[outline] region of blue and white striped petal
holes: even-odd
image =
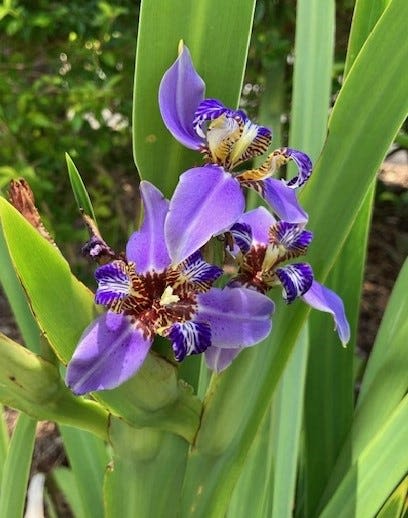
[[[306,263],[297,263],[295,264],[289,265],[276,269],[276,273],[283,287],[283,298],[288,304],[293,302],[296,298],[305,294],[310,288],[313,282],[313,272],[311,266]]]
[[[131,282],[127,273],[126,263],[120,260],[117,260],[100,267],[95,271],[95,277],[98,283],[98,287],[95,296],[96,303],[108,306],[113,303],[126,297],[129,293]]]
[[[311,242],[313,237],[313,233],[303,229],[303,225],[284,221],[280,221],[270,227],[269,232],[269,243],[278,247],[283,247],[284,251],[284,256],[286,260],[292,258],[297,257],[306,253],[309,245]]]
[[[188,355],[199,354],[205,351],[211,344],[211,329],[209,324],[201,322],[188,321],[184,323],[177,323],[172,325],[167,332],[167,336],[172,342],[172,347],[175,355],[175,359],[180,362]]]
[[[198,251],[190,256],[179,265],[184,279],[188,282],[194,284],[195,289],[205,291],[211,287],[215,280],[219,278],[223,273],[222,268],[208,263],[203,260],[200,252]]]
[[[202,138],[206,136],[202,128],[203,123],[207,121],[212,121],[224,115],[228,118],[241,120],[244,124],[247,118],[243,111],[230,109],[224,106],[221,102],[216,99],[209,98],[201,101],[194,115],[193,123],[193,127],[197,134]]]
[[[245,223],[241,223],[237,222],[229,230],[232,235],[235,242],[238,247],[243,254],[247,253],[251,247],[252,241],[252,231],[250,225]]]
[[[288,187],[295,189],[301,186],[308,180],[312,173],[313,166],[311,160],[308,155],[300,151],[290,148],[285,148],[285,154],[289,159],[294,161],[297,166],[298,170],[298,174],[291,179],[285,182]]]

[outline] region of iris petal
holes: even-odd
[[[184,323],[177,323],[171,326],[166,336],[171,340],[176,360],[181,361],[188,355],[199,354],[205,351],[211,344],[211,331],[210,326],[206,323],[189,321]]]
[[[311,161],[308,155],[300,151],[290,148],[285,148],[284,150],[287,156],[296,163],[298,170],[298,175],[297,175],[288,181],[285,182],[288,187],[295,189],[301,186],[308,180],[312,173],[313,166]]]
[[[255,291],[244,288],[226,288],[222,289],[214,288],[207,292],[197,296],[198,305],[195,320],[209,323],[211,328],[212,346],[229,349],[246,347],[254,345],[266,337],[271,329],[271,316],[274,310],[274,304],[269,298]]]
[[[168,249],[174,263],[179,263],[195,252],[212,237],[231,227],[242,213],[244,209],[244,197],[238,182],[221,168],[216,166],[206,166],[191,169],[182,174],[170,203],[169,211],[165,223],[165,232]]]
[[[100,267],[95,271],[95,277],[98,282],[98,287],[95,296],[95,300],[97,304],[108,305],[127,296],[131,285],[131,282],[127,274],[126,265],[123,261],[117,260]]]
[[[305,302],[315,309],[322,311],[331,313],[334,319],[335,324],[335,328],[343,345],[346,345],[350,339],[350,327],[346,316],[343,302],[339,296],[334,292],[314,280],[310,288],[302,297]]]
[[[126,255],[129,260],[135,263],[137,272],[141,274],[151,270],[162,271],[170,264],[170,260],[166,246],[164,235],[164,222],[169,206],[169,202],[157,188],[152,184],[146,181],[142,181],[140,185],[140,189],[144,210],[144,218],[143,223],[140,229],[132,234],[127,244],[126,251]]]
[[[198,136],[193,127],[193,121],[195,112],[200,102],[204,96],[205,84],[194,68],[188,48],[183,45],[182,49],[176,61],[165,73],[160,84],[159,91],[159,105],[162,118],[167,128],[174,137],[182,144],[191,149],[199,149],[203,140]]]
[[[204,352],[207,365],[210,369],[218,373],[222,371],[227,368],[243,349],[239,348],[229,349],[223,348],[223,349],[216,347],[210,347]]]
[[[236,244],[240,250],[243,254],[247,253],[251,247],[252,241],[252,231],[250,225],[245,223],[238,222],[233,225],[229,230],[231,233]]]
[[[204,291],[210,288],[214,281],[222,275],[224,271],[220,267],[207,263],[203,260],[200,252],[196,252],[181,263],[180,268],[185,281],[193,284],[195,290]]]
[[[288,304],[292,302],[298,297],[305,294],[311,287],[313,280],[313,271],[309,264],[305,263],[297,263],[276,269],[276,274],[281,282],[283,289],[283,295],[284,299]]]
[[[110,311],[95,320],[84,332],[68,366],[66,376],[66,382],[73,392],[79,395],[94,391],[114,388],[126,381],[141,367],[148,353],[152,342],[150,338],[145,338],[142,332],[131,323],[129,318],[121,314],[115,314]]]
[[[252,232],[253,244],[260,244],[267,245],[269,240],[268,235],[268,231],[271,226],[276,223],[276,220],[270,212],[264,207],[259,207],[255,209],[244,213],[237,222],[247,224],[251,227]]]

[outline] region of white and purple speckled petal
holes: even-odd
[[[269,229],[269,242],[279,247],[283,247],[286,249],[287,253],[286,257],[287,259],[303,255],[307,252],[308,247],[313,238],[313,233],[307,230],[303,230],[303,225],[296,224],[283,221],[279,221]]]
[[[133,376],[142,365],[149,351],[152,340],[144,338],[143,333],[130,322],[129,318],[121,314],[109,312],[98,318],[85,330],[73,355],[67,367],[66,383],[74,393],[80,395],[91,392],[115,388]]]
[[[229,230],[233,238],[236,245],[243,254],[247,253],[251,247],[252,243],[252,231],[250,225],[246,223],[238,222],[233,225]],[[235,253],[238,253],[238,250],[236,250]]]
[[[245,204],[244,196],[238,181],[220,167],[216,166],[206,166],[191,169],[182,174],[170,203],[169,211],[165,223],[165,231],[167,246],[173,263],[179,263],[191,255],[207,242],[213,235],[217,235],[232,226],[243,212]]]
[[[160,84],[159,91],[159,105],[162,118],[167,128],[174,137],[182,144],[191,149],[199,149],[202,143],[202,139],[197,134],[193,126],[193,121],[196,110],[204,96],[205,84],[201,77],[197,73],[192,62],[190,53],[187,47],[183,45],[178,57],[174,63],[165,73]]]
[[[197,312],[194,320],[208,323],[211,328],[211,346],[229,349],[252,346],[264,339],[269,333],[271,329],[271,316],[274,310],[274,304],[269,298],[255,291],[244,288],[226,288],[222,289],[214,288],[197,296]]]
[[[172,347],[177,361],[181,361],[188,355],[199,354],[205,351],[211,344],[211,329],[209,324],[202,322],[186,321],[188,322],[172,324],[166,335],[168,339],[172,342]]]
[[[223,269],[215,265],[205,262],[202,258],[201,252],[197,251],[181,263],[183,277],[189,281],[197,285],[210,286],[223,274]]]
[[[164,236],[164,224],[169,205],[169,201],[162,194],[152,183],[143,180],[140,184],[140,189],[144,210],[144,219],[141,228],[130,236],[126,249],[126,253],[127,259],[135,263],[137,272],[142,274],[148,271],[163,271],[170,263],[170,258],[167,249]]]
[[[276,273],[283,287],[283,296],[286,303],[292,303],[296,298],[305,294],[310,288],[313,282],[313,272],[311,266],[306,263],[297,263],[289,265],[276,269]]]
[[[98,287],[95,296],[96,304],[109,305],[113,302],[123,299],[129,294],[131,283],[126,271],[126,265],[122,260],[117,260],[99,267],[95,272],[95,277],[98,283]]]
[[[311,160],[308,155],[300,151],[290,148],[286,148],[285,151],[287,155],[290,159],[296,163],[298,170],[298,174],[291,179],[285,182],[288,187],[295,189],[301,186],[308,180],[312,173],[313,166]]]
[[[336,293],[326,287],[315,281],[314,280],[310,288],[302,297],[305,302],[315,309],[326,312],[331,313],[335,323],[335,328],[344,347],[349,342],[350,341],[350,327],[345,312],[343,301]]]
[[[212,370],[218,373],[226,369],[238,355],[242,350],[241,348],[222,349],[217,347],[209,347],[204,353],[206,361],[207,366]]]
[[[205,133],[202,128],[202,125],[206,122],[214,120],[223,115],[224,115],[228,118],[237,119],[245,123],[247,118],[244,112],[239,110],[233,110],[224,106],[218,99],[207,98],[200,102],[194,115],[193,126],[197,134],[203,138],[205,138]]]

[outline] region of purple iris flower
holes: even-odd
[[[215,370],[226,367],[243,347],[252,346],[266,337],[271,329],[271,316],[274,306],[268,297],[245,288],[216,288],[211,285],[223,273],[221,268],[204,262],[199,251],[177,264],[171,261],[165,239],[171,236],[174,229],[169,225],[165,231],[165,220],[168,214],[169,203],[158,189],[144,180],[140,187],[144,208],[144,221],[140,229],[131,235],[126,248],[126,256],[112,261],[99,267],[95,273],[98,286],[95,297],[96,302],[106,307],[108,311],[96,319],[84,332],[68,366],[66,378],[67,385],[77,394],[114,388],[126,381],[141,367],[150,349],[155,335],[164,336],[171,341],[176,360],[181,361],[188,355],[205,352],[208,365]]]
[[[205,84],[194,68],[188,48],[181,44],[179,55],[176,61],[164,74],[159,88],[159,102],[161,114],[165,125],[175,138],[186,147],[200,151],[204,156],[207,165],[191,169],[182,174],[170,207],[169,222],[181,218],[176,209],[176,202],[180,212],[184,201],[190,204],[193,192],[195,212],[200,212],[201,221],[199,246],[203,245],[211,236],[220,233],[233,224],[244,209],[244,197],[241,186],[254,189],[268,202],[274,212],[283,220],[296,223],[306,223],[308,217],[297,201],[295,190],[306,182],[312,171],[312,163],[306,154],[291,148],[281,148],[271,153],[261,167],[234,173],[233,169],[247,160],[264,153],[270,144],[272,136],[271,129],[252,123],[243,111],[228,109],[218,99],[204,99]],[[298,174],[289,181],[281,180],[272,177],[280,167],[291,160],[298,166]],[[209,196],[196,197],[196,193],[203,191],[216,193],[217,199],[224,199],[223,208],[228,212],[221,221],[211,216],[217,203]],[[172,256],[172,259],[183,260],[191,250],[185,250],[186,255]],[[184,247],[179,243],[177,247],[180,251]]]
[[[345,314],[344,305],[340,297],[331,290],[314,280],[312,267],[307,263],[283,264],[306,253],[313,236],[311,232],[303,229],[302,225],[276,220],[265,208],[261,207],[244,214],[232,228],[231,232],[234,238],[236,246],[233,252],[239,265],[238,275],[230,282],[230,286],[244,286],[255,289],[261,293],[265,293],[274,286],[280,285],[283,290],[283,297],[287,303],[292,303],[296,298],[300,297],[313,308],[332,314],[335,324],[335,328],[343,345],[347,344],[350,338],[350,328]]]

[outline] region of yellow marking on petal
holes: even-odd
[[[173,294],[173,289],[171,286],[167,286],[164,291],[161,297],[159,302],[161,306],[165,306],[174,303],[179,302],[180,298],[179,296]]]
[[[206,136],[209,150],[211,155],[212,161],[221,165],[228,166],[230,162],[230,155],[231,149],[235,142],[239,139],[241,131],[238,123],[233,119],[222,115],[211,122],[208,128]]]
[[[182,53],[184,49],[184,43],[183,39],[181,39],[179,40],[178,49],[178,55],[182,54]]]
[[[242,157],[253,142],[257,135],[258,131],[258,127],[254,124],[247,122],[242,129],[242,133],[240,137],[233,146],[230,159],[232,165],[234,165],[239,162]]]
[[[253,181],[262,180],[270,177],[274,175],[280,167],[288,163],[291,157],[286,156],[283,151],[277,150],[270,154],[264,163],[257,169],[248,170],[236,176],[239,181]]]

